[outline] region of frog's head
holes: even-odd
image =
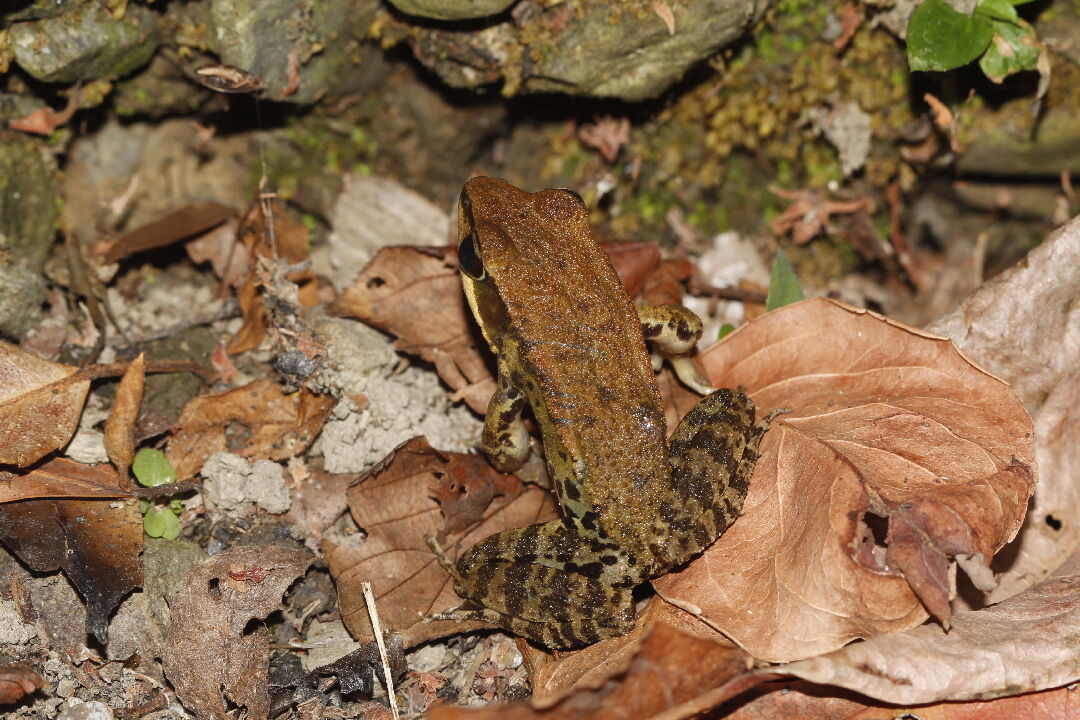
[[[588,222],[587,208],[579,195],[571,190],[551,189],[530,194],[498,178],[483,176],[468,180],[460,194],[458,220],[458,257],[464,289],[472,310],[490,345],[506,332],[507,324],[507,306],[536,306],[564,289],[579,262],[582,243],[594,244]]]

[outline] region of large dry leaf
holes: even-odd
[[[452,247],[388,247],[381,249],[334,305],[334,314],[358,319],[398,337],[395,348],[433,363],[440,376],[461,399],[477,412],[484,413],[495,388],[495,382],[486,350],[480,351],[483,341],[466,306],[457,269],[456,249]],[[659,261],[659,252],[655,243],[616,244],[603,244],[625,287],[634,296]]]
[[[271,546],[238,546],[207,559],[191,570],[182,588],[168,598],[171,618],[166,634],[163,668],[180,701],[200,718],[230,718],[229,704],[246,708],[250,720],[266,720],[270,705],[268,673],[269,637],[262,624],[251,624],[252,619],[262,619],[281,607],[282,595],[314,560],[310,553]]]
[[[235,210],[213,202],[201,202],[185,206],[155,221],[135,229],[116,239],[105,254],[105,263],[113,263],[138,252],[163,247],[208,231],[236,215]]]
[[[461,707],[439,706],[427,715],[432,720],[483,720],[487,719],[528,720],[539,718],[558,718],[568,720],[620,720],[631,718],[638,720],[665,717],[671,708],[699,694],[703,687],[713,687],[746,669],[745,655],[734,649],[682,631],[664,623],[653,624],[624,673],[596,689],[578,692],[550,707],[538,709],[528,704],[492,705],[480,710],[469,710]]]
[[[189,402],[182,412],[176,433],[168,444],[167,455],[181,480],[196,475],[207,459],[216,452],[229,450],[253,459],[283,460],[303,452],[314,440],[333,407],[334,400],[328,396],[316,395],[305,389],[293,394],[285,394],[278,385],[270,381],[262,380],[218,394],[198,397]]]
[[[702,354],[701,361],[713,385],[745,387],[762,415],[774,408],[791,408],[766,435],[744,507],[744,514],[709,550],[686,569],[653,582],[664,595],[693,603],[750,653],[771,661],[796,660],[832,650],[854,639],[907,629],[924,621],[928,608],[946,623],[949,619],[950,559],[970,555],[972,572],[983,566],[1020,526],[1034,482],[1032,422],[1008,386],[973,365],[948,341],[835,302],[819,298],[783,308],[751,322]]]
[[[1001,554],[1010,557],[997,587],[986,599],[995,603],[1037,582],[1061,564],[1080,543],[1080,361],[1080,249],[1080,217],[1052,233],[1020,263],[980,287],[955,310],[932,324],[929,330],[952,338],[967,356],[1011,384],[1035,420],[1037,457],[1041,475],[1031,511],[1015,542]]]
[[[0,464],[12,464],[22,467],[32,464],[47,454],[66,445],[76,430],[89,387],[89,380],[68,381],[78,368],[43,360],[23,351],[15,345],[0,341]]]
[[[953,700],[986,699],[1065,685],[1080,680],[1080,654],[1076,645],[1080,632],[1080,551],[1041,583],[992,607],[957,615],[948,633],[933,624],[851,645],[829,654],[771,669],[815,682],[847,688],[879,700],[906,705]]]
[[[348,492],[349,505],[357,524],[369,534],[360,548],[324,541],[323,548],[338,590],[342,619],[357,640],[365,643],[373,637],[361,590],[362,581],[371,581],[383,627],[403,631],[407,648],[422,638],[446,635],[458,629],[457,623],[443,622],[416,626],[422,614],[447,610],[462,603],[453,590],[451,578],[437,562],[425,541],[427,535],[438,535],[449,553],[456,547],[464,550],[495,532],[553,519],[557,514],[552,496],[544,490],[522,484],[515,476],[496,473],[481,456],[438,452],[422,438],[413,438],[400,446],[378,465],[360,477]],[[417,626],[412,634],[404,632]]]
[[[87,629],[104,644],[109,614],[132,589],[142,584],[143,570],[139,556],[142,549],[143,527],[138,503],[132,500],[64,500],[44,499],[0,504],[0,540],[32,570],[51,573],[61,568],[83,596],[87,607]]]
[[[104,425],[104,443],[110,460],[116,467],[119,474],[126,479],[135,453],[135,426],[142,400],[145,380],[145,355],[141,354],[133,361],[119,383],[111,412]]]
[[[18,500],[48,498],[117,498],[129,496],[127,492],[121,488],[117,473],[106,465],[85,465],[66,458],[53,458],[46,462],[15,472],[0,471],[0,504]]]

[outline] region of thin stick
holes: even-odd
[[[363,594],[382,663],[384,676],[384,680],[389,700],[390,707],[394,720],[398,720],[399,716],[393,683],[391,670],[389,666],[388,657],[379,620],[371,583],[366,581],[362,585]]]

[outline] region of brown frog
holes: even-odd
[[[591,232],[586,205],[574,191],[550,189],[530,194],[494,177],[477,177],[466,182],[459,201],[459,263],[466,297],[486,340],[498,361],[498,386],[486,413],[482,447],[496,469],[509,472],[525,462],[531,446],[521,415],[527,403],[541,430],[545,456],[564,518],[495,534],[462,553],[454,566],[432,540],[432,545],[467,605],[440,618],[481,619],[552,648],[579,647],[628,632],[634,624],[633,588],[696,556],[713,542],[740,513],[761,440],[776,412],[756,426],[754,403],[741,392],[725,388],[711,393],[687,414],[667,441],[662,403],[646,343],[676,358],[676,369],[692,383],[696,380],[687,357],[703,330],[699,318],[679,305],[636,307]]]

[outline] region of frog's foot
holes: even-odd
[[[456,582],[460,582],[460,575],[456,566],[449,558],[444,551],[435,535],[425,535],[425,541],[439,563]]]
[[[688,387],[704,396],[715,391],[702,376],[689,357],[701,336],[703,328],[700,318],[687,308],[677,304],[666,304],[653,306],[638,306],[637,310],[644,337],[653,345],[654,350],[669,360],[679,380]]]

